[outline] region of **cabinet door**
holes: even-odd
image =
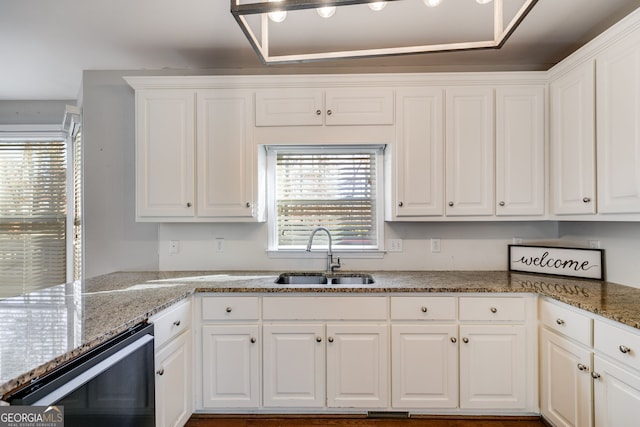
[[[494,211],[494,102],[493,88],[461,87],[446,89],[446,214],[451,216],[476,215],[492,215]]]
[[[552,214],[594,214],[596,205],[595,180],[595,124],[594,120],[595,106],[594,68],[592,62],[587,62],[550,83],[550,110],[551,164]]]
[[[539,86],[522,87],[498,87],[496,94],[496,215],[544,215],[545,162],[544,151],[545,134],[544,117],[544,88]]]
[[[327,324],[327,406],[332,407],[352,407],[383,408],[388,406],[388,336],[386,324],[345,324]]]
[[[194,215],[194,194],[195,96],[192,90],[137,90],[136,95],[136,198],[137,218],[152,217],[188,217]]]
[[[640,418],[640,375],[637,371],[629,369],[608,361],[596,355],[594,359],[594,376],[598,377],[594,380],[595,422],[596,427],[625,427],[636,424]]]
[[[640,213],[640,114],[640,43],[638,35],[633,35],[624,41],[606,50],[596,58],[597,110],[598,213]]]
[[[526,328],[522,325],[461,325],[460,331],[460,407],[476,409],[526,409],[526,376],[527,370],[526,363]]]
[[[155,367],[156,375],[155,388],[156,410],[156,426],[161,427],[181,427],[187,422],[193,411],[192,398],[193,394],[191,360],[191,331],[186,331],[171,341],[155,355]]]
[[[257,325],[205,325],[202,329],[202,342],[203,408],[259,407],[259,376],[259,330]]]
[[[324,326],[320,324],[293,325],[289,324],[264,324],[263,329],[264,344],[263,353],[263,401],[265,407],[322,407],[325,403],[325,367]]]
[[[278,89],[270,89],[260,90],[256,92],[256,126],[308,126],[313,125],[320,126],[323,124],[324,112],[323,93],[321,89],[305,88],[280,88]]]
[[[593,392],[590,371],[592,354],[590,350],[586,348],[573,343],[543,328],[541,334],[541,373],[540,377],[541,387],[541,412],[544,417],[558,427],[588,427],[593,425],[593,417],[592,402]]]
[[[391,207],[392,219],[412,219],[443,214],[444,179],[443,170],[443,94],[441,89],[421,88],[400,89],[397,94],[397,138],[394,155],[392,177],[395,181],[392,187],[393,198]]]
[[[325,92],[326,113],[325,120],[325,125],[389,125],[393,124],[393,90],[381,88],[343,88],[339,89],[327,89]]]
[[[254,154],[252,150],[252,94],[246,91],[232,90],[210,90],[197,92],[198,128],[198,199],[197,216],[205,217],[252,218]]]
[[[392,407],[397,408],[456,408],[458,404],[458,356],[457,325],[443,325],[424,324],[420,325],[392,325],[392,374]]]

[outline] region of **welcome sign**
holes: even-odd
[[[604,249],[592,249],[570,248],[535,246],[509,245],[508,257],[509,271],[513,271],[535,273],[604,280]]]

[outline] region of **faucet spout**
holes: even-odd
[[[328,237],[327,267],[327,272],[331,272],[341,267],[339,258],[337,258],[337,262],[334,262],[332,250],[332,236],[328,228],[320,226],[314,229],[311,234],[309,238],[306,250],[308,252],[310,252],[315,234],[319,231],[322,231],[326,233]]]

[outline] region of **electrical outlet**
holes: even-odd
[[[512,243],[515,245],[519,245],[523,243],[523,239],[520,237],[515,237],[512,239]]]
[[[175,240],[171,240],[169,243],[169,254],[170,254],[174,255],[179,253],[179,241]]]
[[[598,240],[588,240],[589,249],[590,248],[595,249],[599,249],[600,247],[600,241]]]
[[[388,251],[391,252],[402,252],[403,250],[403,243],[402,239],[390,239],[389,242],[389,246]]]
[[[440,253],[441,251],[441,244],[440,239],[438,239],[432,238],[430,242],[431,244],[431,252],[434,253]]]
[[[218,253],[223,253],[225,250],[225,239],[223,238],[216,238],[215,241],[215,252]]]

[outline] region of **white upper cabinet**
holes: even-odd
[[[446,197],[446,215],[451,216],[475,216],[492,215],[494,211],[494,89],[489,87],[457,87],[446,89]]]
[[[253,218],[253,186],[254,155],[251,136],[253,127],[252,113],[253,95],[251,91],[224,89],[197,91],[197,116],[198,120],[197,139],[198,202],[196,211],[198,217],[218,217]]]
[[[381,88],[348,88],[330,89],[308,88],[280,88],[259,90],[256,93],[256,126],[286,126],[355,125],[393,125],[394,110],[393,105],[393,89]]]
[[[598,213],[640,213],[640,34],[635,34],[607,49],[596,57],[597,125],[597,152],[598,172],[597,176],[598,194]]]
[[[593,62],[589,61],[550,82],[550,113],[551,174],[550,179],[552,191],[552,214],[594,214],[596,207],[595,168],[595,90]]]
[[[444,171],[443,111],[443,90],[436,88],[417,88],[404,88],[397,91],[397,138],[392,157],[391,181],[392,181],[390,208],[387,212],[392,214],[391,220],[412,220],[444,213],[443,201],[444,191],[443,175]]]
[[[136,192],[137,196],[136,213],[137,218],[159,217],[193,217],[195,200],[194,187],[194,160],[195,92],[191,90],[150,90],[136,91]]]
[[[542,215],[546,212],[544,208],[545,192],[545,158],[544,154],[545,140],[545,111],[544,86],[509,86],[496,89],[496,215]]]

